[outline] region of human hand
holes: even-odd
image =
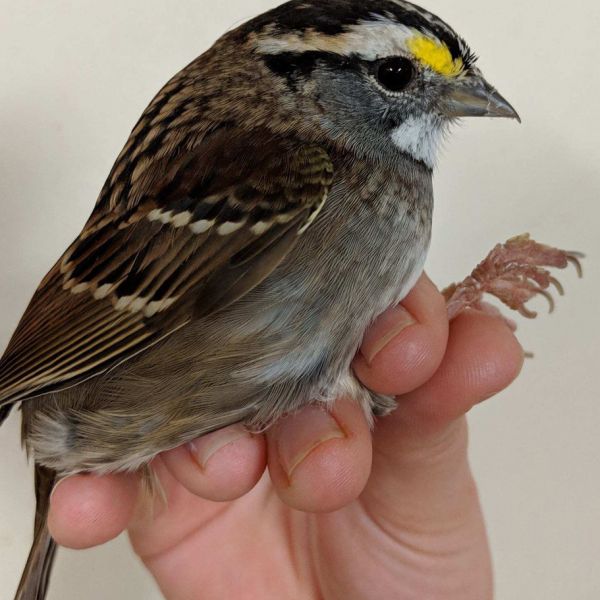
[[[475,486],[467,460],[467,427],[465,415],[472,407],[506,387],[520,372],[524,352],[503,319],[476,311],[465,312],[448,325],[444,300],[425,275],[401,306],[387,311],[367,334],[354,366],[357,376],[369,389],[398,396],[399,407],[391,416],[378,420],[372,433],[358,405],[340,398],[331,414],[312,406],[283,419],[264,435],[251,435],[236,425],[159,456],[153,465],[168,498],[150,510],[140,501],[140,485],[136,475],[74,476],[60,482],[52,497],[48,527],[59,544],[73,548],[85,548],[104,543],[128,528],[132,544],[169,600],[214,599],[357,599],[484,600],[492,598],[492,578],[486,534]]]

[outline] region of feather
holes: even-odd
[[[327,153],[318,147],[303,145],[290,140],[276,140],[262,132],[233,132],[227,128],[217,128],[196,150],[173,154],[168,161],[144,155],[141,162],[125,153],[120,160],[135,162],[118,169],[114,185],[107,185],[86,227],[37,290],[0,363],[0,406],[92,377],[132,356],[191,321],[227,307],[260,283],[285,257],[322,206],[332,179],[333,168]],[[115,205],[115,190],[122,192]],[[247,152],[254,145],[257,153]]]

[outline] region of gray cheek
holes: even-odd
[[[354,143],[362,149],[361,154],[372,153],[372,148],[385,140],[387,127],[385,121],[385,117],[389,112],[389,104],[385,102],[380,93],[372,88],[362,75],[357,74],[347,75],[339,74],[332,77],[321,74],[322,79],[317,81],[318,95],[318,102],[322,111],[321,118],[322,127],[333,137],[338,138],[351,137]]]
[[[322,111],[320,119],[321,125],[329,137],[343,142],[349,150],[356,154],[390,166],[397,163],[400,156],[407,154],[423,162],[431,168],[435,162],[436,149],[442,133],[433,121],[436,117],[431,113],[425,111],[421,103],[429,104],[425,93],[416,92],[405,97],[388,97],[364,76],[357,74],[338,74],[325,79],[322,73],[317,81],[318,102]]]

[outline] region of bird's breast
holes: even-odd
[[[431,234],[432,196],[430,175],[403,177],[388,173],[364,170],[362,178],[340,178],[335,182],[321,215],[300,239],[296,247],[280,267],[250,295],[249,301],[255,303],[252,320],[247,324],[253,335],[268,335],[272,340],[265,346],[272,349],[268,359],[241,366],[239,376],[257,378],[264,384],[291,378],[307,379],[326,387],[347,370],[369,324],[390,306],[400,301],[414,285],[423,268]]]

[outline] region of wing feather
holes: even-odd
[[[129,188],[113,174],[84,230],[40,285],[12,338],[0,364],[0,409],[15,401],[71,385],[95,375],[136,354],[194,319],[202,318],[233,303],[261,282],[284,258],[321,209],[333,177],[333,168],[327,152],[318,147],[267,136],[262,142],[260,131],[250,135],[222,128],[195,149],[144,163],[144,177],[121,165],[112,172],[130,176]],[[149,185],[147,189],[134,184],[134,178]]]

